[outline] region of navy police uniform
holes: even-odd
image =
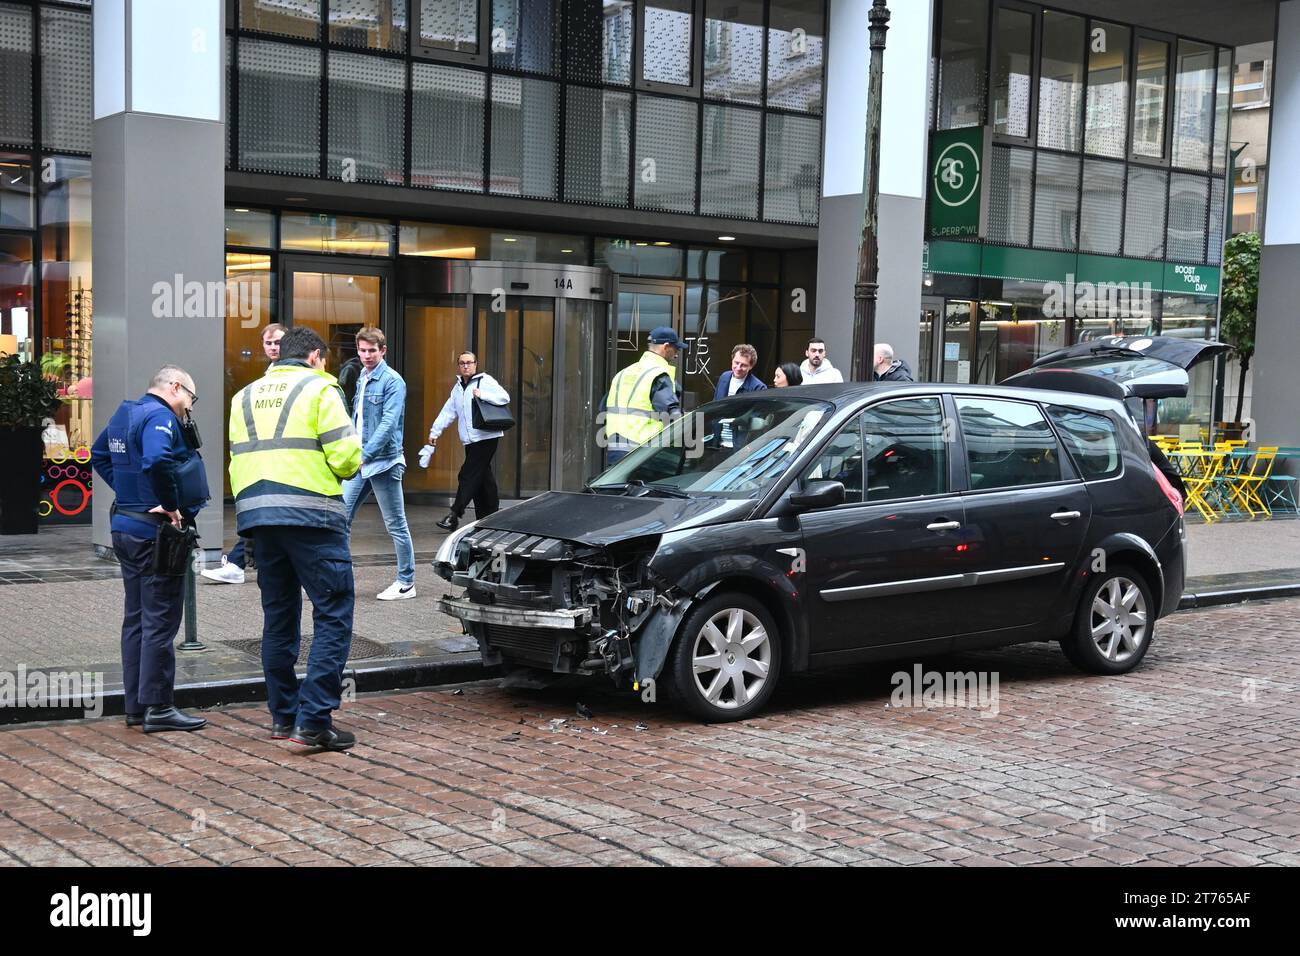
[[[102,481],[115,492],[111,529],[114,550],[120,563],[125,591],[125,606],[121,640],[125,707],[128,717],[142,716],[146,708],[172,706],[175,667],[174,641],[183,613],[183,577],[151,574],[154,543],[159,524],[169,521],[166,515],[148,512],[158,505],[169,511],[179,511],[188,523],[210,498],[202,457],[187,443],[181,421],[163,399],[148,392],[140,400],[123,402],[92,447],[93,466]]]

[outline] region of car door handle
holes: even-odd
[[[1076,510],[1069,511],[1060,511],[1052,513],[1050,517],[1055,520],[1062,521],[1071,521],[1081,517],[1081,512]]]
[[[927,530],[935,532],[943,532],[957,530],[961,528],[961,523],[957,521],[937,521],[927,525]]]

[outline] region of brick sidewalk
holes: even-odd
[[[346,707],[339,720],[362,740],[350,754],[310,754],[266,738],[264,709],[248,706],[209,713],[213,725],[200,734],[144,736],[114,719],[0,730],[0,863],[384,864],[728,863],[733,864],[927,863],[1215,864],[1300,864],[1300,648],[1295,639],[1299,600],[1186,612],[1164,621],[1147,663],[1132,675],[1107,679],[1082,676],[1046,645],[986,651],[924,662],[928,669],[997,670],[1000,699],[996,717],[965,709],[890,708],[892,666],[794,680],[780,691],[769,714],[741,724],[697,726],[667,707],[599,691],[511,693],[490,685],[366,697]],[[593,719],[575,717],[576,698],[592,707]]]

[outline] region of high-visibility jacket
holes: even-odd
[[[231,485],[235,498],[237,529],[241,534],[259,526],[286,525],[325,528],[347,532],[349,520],[343,502],[341,480],[353,476],[361,465],[362,445],[346,409],[341,389],[333,376],[292,358],[273,364],[264,376],[241,390],[232,398],[229,428]]]
[[[675,385],[676,367],[656,352],[646,351],[638,361],[618,372],[612,379],[606,402],[604,431],[609,438],[610,447],[631,447],[649,441],[665,427],[664,417],[655,411],[652,400],[653,384],[665,372]]]

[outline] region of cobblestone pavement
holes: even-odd
[[[362,741],[350,754],[311,753],[267,739],[265,711],[252,705],[210,712],[211,727],[200,733],[145,736],[114,719],[0,730],[0,862],[38,864],[673,864],[994,863],[998,864],[1300,864],[1300,644],[1296,638],[1300,599],[1181,613],[1164,621],[1145,666],[1124,678],[1091,678],[1072,671],[1055,648],[1037,645],[925,660],[925,668],[993,671],[999,678],[996,709],[890,707],[894,665],[788,680],[766,715],[740,724],[699,726],[662,704],[595,690],[506,691],[490,683],[366,697],[346,706],[338,721]],[[592,710],[590,719],[575,715],[578,699]]]

